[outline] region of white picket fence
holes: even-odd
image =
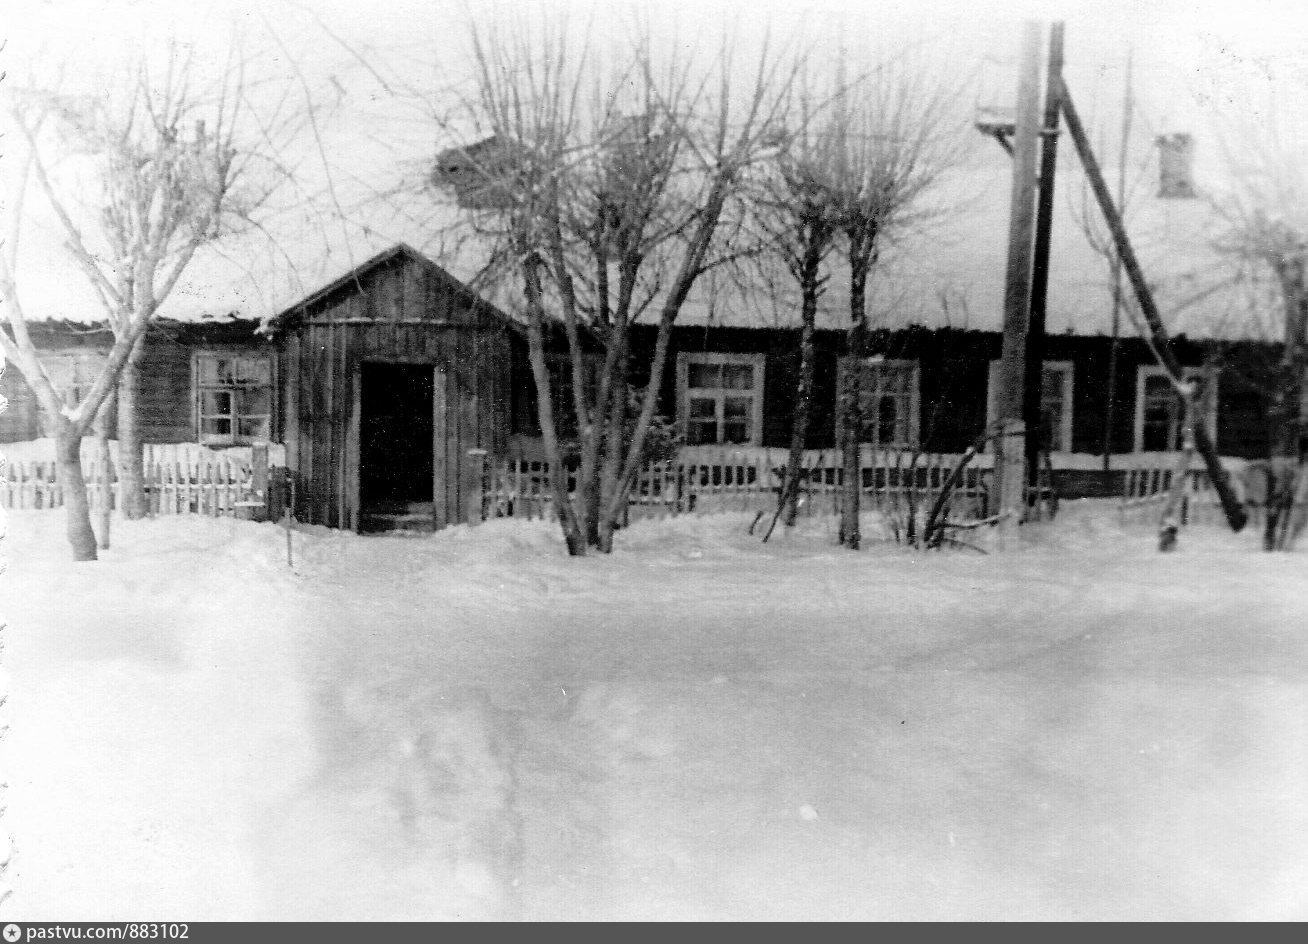
[[[145,446],[145,487],[148,510],[153,514],[198,514],[216,517],[238,515],[241,509],[263,503],[263,497],[256,494],[253,464],[247,454],[222,452],[193,444],[157,444]],[[0,477],[0,505],[8,509],[43,509],[63,507],[66,495],[54,460],[26,458],[12,461],[7,455]],[[112,461],[107,466],[83,443],[82,467],[92,510],[121,507],[118,477]],[[7,453],[7,447],[0,446],[0,453]]]
[[[1125,470],[1120,512],[1124,522],[1156,524],[1170,495],[1176,471],[1174,460],[1136,465]],[[1208,524],[1226,521],[1219,498],[1206,469],[1192,467],[1187,469],[1181,486],[1180,511],[1183,524]],[[1229,480],[1238,499],[1242,502],[1251,524],[1260,524],[1265,513],[1264,498],[1244,473],[1244,464],[1223,463],[1228,466]]]
[[[640,472],[629,499],[628,520],[721,512],[773,512],[784,483],[787,449],[707,450],[700,448],[683,460],[651,463]],[[214,450],[194,443],[145,445],[146,494],[151,514],[232,515],[263,501],[256,493],[250,450]],[[865,450],[861,458],[862,507],[901,517],[928,513],[962,456],[891,449]],[[484,505],[486,517],[554,517],[548,463],[537,459],[515,458],[489,470]],[[3,444],[0,449],[6,460],[0,475],[0,506],[10,509],[61,508],[65,498],[55,462],[23,444]],[[1170,492],[1175,463],[1169,458],[1150,458],[1124,470],[1120,507],[1124,522],[1155,523]],[[844,472],[838,450],[809,450],[802,455],[798,508],[801,516],[835,515],[842,509]],[[948,521],[981,520],[994,512],[990,499],[992,456],[980,455],[963,470],[945,508]],[[1221,505],[1205,470],[1192,467],[1187,471],[1181,505],[1186,523],[1222,521]],[[121,507],[114,465],[104,468],[89,439],[83,444],[83,470],[92,509]],[[1232,465],[1232,483],[1254,523],[1262,520],[1261,498],[1242,475],[1243,465]],[[272,454],[271,464],[280,464],[281,454]],[[569,475],[569,490],[575,489],[575,475]]]
[[[789,452],[782,449],[753,449],[715,453],[699,449],[691,459],[650,463],[638,475],[627,506],[629,519],[734,511],[764,511],[775,509],[784,480]],[[904,515],[931,508],[961,459],[960,455],[881,449],[864,451],[861,464],[862,508]],[[553,517],[553,502],[548,463],[538,459],[512,459],[492,473],[486,504],[487,517]],[[809,450],[802,457],[798,507],[802,515],[838,514],[843,500],[844,471],[838,450]],[[965,467],[951,493],[946,514],[957,519],[978,519],[987,515],[991,471],[984,462]],[[575,490],[575,474],[569,474],[568,492]]]

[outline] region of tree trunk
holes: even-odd
[[[614,451],[621,446],[622,434],[622,423],[625,413],[620,411],[625,404],[626,383],[620,383],[614,356],[616,352],[611,349],[606,354],[602,375],[598,380],[594,394],[594,402],[589,404],[591,428],[589,439],[583,437],[581,472],[586,482],[586,534],[588,545],[604,553],[611,552],[614,523],[608,519],[606,495],[611,487],[609,468]],[[616,421],[613,416],[615,406],[620,409]]]
[[[586,505],[585,510],[588,545],[604,552],[608,550],[604,546],[603,532],[600,523],[602,512],[601,496],[599,486],[599,474],[597,469],[592,469],[587,477]]]
[[[134,519],[145,517],[147,510],[144,487],[143,445],[140,433],[139,416],[140,361],[144,350],[144,334],[135,343],[122,370],[117,386],[119,458],[119,492],[123,505],[121,510],[125,518]]]
[[[523,253],[523,268],[525,291],[530,312],[528,324],[528,356],[537,393],[537,410],[546,461],[548,465],[553,504],[570,556],[585,556],[587,547],[586,535],[569,497],[567,472],[559,446],[552,405],[549,373],[545,362],[543,328],[544,319],[541,300],[543,296],[537,257],[528,251]]]
[[[698,277],[703,273],[704,260],[715,233],[735,175],[732,163],[728,163],[718,168],[683,255],[677,272],[662,301],[652,357],[648,369],[648,380],[641,408],[635,419],[614,495],[609,499],[605,514],[611,519],[616,519],[626,506],[628,490],[638,474],[642,451],[654,414],[669,350],[673,325]]]
[[[623,428],[625,424],[625,408],[616,420],[612,414],[613,401],[610,401],[610,413],[603,418],[604,430],[601,454],[596,471],[596,482],[593,492],[596,536],[595,547],[602,553],[611,553],[614,533],[618,526],[616,515],[611,512],[611,498],[617,489],[617,479],[621,465],[621,451],[623,447]]]
[[[600,540],[599,528],[598,457],[602,429],[593,404],[587,403],[583,391],[581,403],[577,403],[569,390],[563,390],[560,394],[568,405],[563,409],[573,409],[578,437],[578,451],[579,457],[574,512],[578,518],[578,528],[583,534],[588,547],[598,547]],[[580,362],[574,359],[572,383],[585,385],[583,365],[580,380],[577,375]],[[576,343],[571,337],[568,344]]]
[[[782,504],[783,523],[790,528],[797,519],[802,456],[806,443],[811,410],[814,375],[814,335],[817,295],[815,282],[806,282],[802,288],[802,300],[800,346],[800,367],[797,385],[791,441],[784,483],[778,499]]]
[[[609,341],[610,349],[606,362],[609,389],[608,414],[604,421],[606,425],[602,460],[599,469],[599,484],[596,490],[600,498],[598,511],[599,535],[598,549],[603,553],[611,553],[614,533],[618,526],[621,505],[614,502],[613,497],[618,494],[629,419],[628,376],[629,360],[625,315],[615,326]]]
[[[596,456],[594,450],[595,441],[600,435],[600,431],[587,416],[577,415],[579,456],[573,512],[577,518],[577,527],[582,534],[588,547],[597,547],[599,543],[598,515],[599,497],[597,492],[598,480]]]
[[[842,422],[839,432],[843,467],[843,497],[839,530],[839,544],[853,550],[859,550],[861,542],[860,520],[861,512],[861,449],[860,434],[862,426],[862,352],[865,340],[862,322],[850,328],[847,338],[847,366],[842,389],[839,393]]]
[[[97,560],[97,540],[91,524],[87,491],[80,458],[82,431],[71,424],[62,416],[57,419],[56,456],[58,476],[62,487],[66,518],[66,533],[71,548],[74,562]]]
[[[106,550],[110,548],[111,520],[114,490],[113,486],[114,470],[109,441],[109,417],[112,400],[107,399],[98,412],[94,424],[94,431],[98,464],[101,471],[101,477],[98,486],[99,507],[97,517],[97,531],[99,539],[99,547]]]
[[[843,392],[842,415],[844,419],[843,462],[844,470],[843,497],[839,535],[840,544],[851,550],[859,550],[861,543],[860,517],[861,513],[861,467],[860,446],[862,419],[862,365],[866,344],[866,282],[874,257],[875,232],[850,233],[850,323],[846,339],[846,356],[849,367]]]
[[[801,351],[800,374],[797,386],[791,441],[789,449],[784,480],[778,497],[781,507],[783,525],[793,527],[797,521],[800,493],[802,489],[802,461],[811,410],[813,375],[813,332],[811,324],[805,323],[801,332]]]
[[[616,514],[611,511],[611,497],[617,490],[617,480],[621,465],[622,434],[625,423],[625,410],[622,418],[616,422],[610,417],[605,419],[606,428],[604,437],[603,454],[597,470],[597,482],[594,490],[595,504],[595,516],[598,539],[594,546],[602,553],[611,553],[614,533],[619,524]]]

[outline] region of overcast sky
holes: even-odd
[[[331,169],[335,201],[354,207],[441,145],[440,134],[413,109],[390,100],[401,83],[426,88],[467,79],[465,24],[531,8],[569,14],[569,22],[603,37],[644,16],[658,41],[688,46],[714,39],[727,24],[744,47],[760,42],[765,33],[868,59],[910,48],[966,81],[965,106],[1012,103],[1022,19],[1062,19],[1067,23],[1066,74],[1087,122],[1097,129],[1116,127],[1128,52],[1132,55],[1142,141],[1164,131],[1187,130],[1198,135],[1201,169],[1216,174],[1219,129],[1230,138],[1233,117],[1256,124],[1305,112],[1288,106],[1308,88],[1308,5],[1299,0],[1081,0],[886,0],[831,0],[800,5],[791,0],[654,0],[633,4],[576,2],[490,3],[455,0],[391,0],[383,4],[335,0],[208,0],[204,4],[142,0],[5,0],[0,6],[0,32],[7,44],[0,56],[12,84],[47,84],[58,66],[62,88],[94,92],[133,50],[160,51],[172,40],[193,51],[196,63],[219,70],[235,41],[253,61],[252,70],[307,94],[337,96],[336,120],[322,129],[324,149],[304,165],[306,177]],[[282,215],[284,244],[300,254],[293,272],[251,279],[241,268],[208,260],[173,304],[180,310],[233,308],[261,317],[395,238],[417,240],[413,223],[392,215],[369,236],[325,235],[328,223]],[[31,315],[78,315],[94,303],[62,262],[55,228],[34,199],[30,200],[20,257],[23,298]],[[322,238],[337,241],[331,256],[312,247]],[[1300,127],[1285,128],[1289,140],[1302,134]]]

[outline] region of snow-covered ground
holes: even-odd
[[[293,567],[278,525],[184,517],[115,523],[113,546],[96,564],[66,564],[62,511],[11,513],[2,594],[11,732],[3,744],[15,854],[8,916],[33,920],[412,919],[1308,919],[1308,553],[1261,554],[1256,537],[1203,524],[1183,531],[1179,552],[1160,556],[1148,523],[1120,523],[1113,503],[1066,503],[1055,523],[1026,526],[1010,553],[921,552],[881,541],[856,554],[833,547],[830,519],[812,519],[762,545],[740,513],[639,523],[621,534],[614,555],[568,560],[553,524],[502,521],[425,536],[368,537],[307,527],[293,532]]]

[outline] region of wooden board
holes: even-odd
[[[447,437],[447,376],[442,367],[436,365],[433,369],[433,490],[434,524],[437,529],[443,528],[451,521],[447,490],[448,472]]]

